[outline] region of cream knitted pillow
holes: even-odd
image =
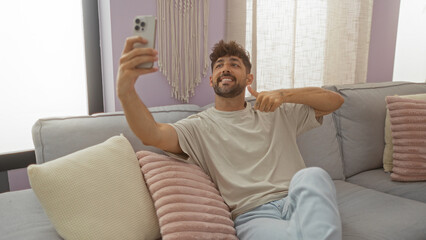
[[[59,234],[67,240],[74,239],[155,239],[160,238],[158,222],[152,200],[143,179],[137,158],[132,147],[126,138],[122,136],[115,136],[102,143],[40,165],[29,165],[28,172],[31,186],[50,220]]]

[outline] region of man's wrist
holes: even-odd
[[[279,92],[280,96],[282,101],[281,104],[288,102],[290,102],[291,90],[293,89],[280,89]]]
[[[120,101],[123,102],[133,101],[136,98],[138,98],[138,95],[135,89],[134,88],[126,91],[122,91],[118,90],[117,93],[117,95]]]

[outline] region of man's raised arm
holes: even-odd
[[[248,85],[248,90],[256,99],[255,109],[258,110],[268,112],[273,112],[277,108],[283,103],[287,102],[292,103],[304,104],[310,106],[315,110],[315,114],[317,118],[326,115],[335,111],[343,104],[344,100],[338,93],[317,87],[311,87],[288,89],[282,89],[262,92],[258,93],[249,86]]]
[[[140,69],[136,67],[140,64],[150,62],[154,62],[158,60],[157,51],[149,48],[133,48],[133,44],[139,42],[146,43],[146,40],[140,37],[131,37],[126,40],[120,61],[120,64],[117,79],[117,94],[120,100],[128,123],[131,129],[140,140],[146,145],[154,146],[163,150],[175,153],[182,153],[179,143],[176,131],[171,125],[162,123],[157,123],[147,108],[138,96],[134,86],[139,76],[145,74],[156,72],[158,68]]]

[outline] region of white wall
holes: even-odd
[[[103,96],[104,112],[115,112],[115,87],[113,63],[112,44],[111,22],[110,5],[110,1],[98,1],[99,17],[99,24],[101,53],[103,90]]]
[[[401,81],[426,82],[426,0],[401,0],[400,7],[398,27],[393,77],[393,81]]]

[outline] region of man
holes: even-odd
[[[210,57],[212,61],[212,74],[209,85],[215,90],[215,106],[204,111],[172,124],[156,123],[153,118],[135,91],[134,84],[140,75],[157,71],[157,69],[139,69],[135,67],[142,63],[157,61],[157,52],[153,49],[133,49],[133,44],[137,42],[145,43],[144,38],[132,37],[127,39],[120,62],[117,85],[117,92],[129,124],[132,130],[144,144],[154,146],[163,150],[183,161],[197,164],[210,175],[231,210],[238,237],[242,239],[341,239],[341,223],[336,201],[334,185],[327,173],[319,168],[306,168],[296,143],[296,136],[321,124],[323,116],[339,109],[344,99],[336,93],[319,88],[283,89],[258,93],[250,87],[254,77],[250,72],[251,66],[248,55],[242,47],[234,42],[226,43],[222,41],[216,44]],[[257,99],[253,109],[245,100],[245,87]]]

